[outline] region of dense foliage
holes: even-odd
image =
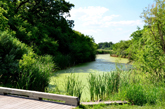
[[[1,61],[0,70],[0,84],[7,86],[36,90],[40,90],[44,91],[44,87],[48,86],[50,73],[52,72],[52,69],[62,69],[77,64],[90,61],[94,61],[97,47],[92,37],[85,35],[79,32],[72,29],[74,25],[74,21],[65,19],[70,16],[69,12],[74,5],[64,0],[1,0],[0,3],[0,45],[0,63]]]
[[[161,79],[165,77],[164,71],[165,72],[164,62],[165,58],[165,22],[164,24],[165,16],[164,14],[165,10],[165,0],[156,0],[156,4],[151,7],[152,8],[147,8],[142,14],[142,18],[144,18],[145,23],[146,23],[143,29],[138,28],[138,30],[132,33],[130,37],[131,37],[131,40],[127,41],[122,41],[113,45],[113,53],[123,56],[123,53],[127,57],[134,61],[134,63],[137,69],[140,70],[145,73],[147,72],[152,74],[153,76],[158,78],[155,80],[163,80]]]
[[[69,11],[74,5],[64,0],[51,0],[47,1],[43,0],[21,0],[7,1],[5,0],[0,3],[2,9],[7,11],[2,13],[2,16],[4,16],[3,20],[8,19],[8,20],[7,24],[10,30],[15,31],[15,37],[17,38],[24,43],[33,48],[34,52],[40,55],[50,54],[56,57],[62,57],[66,58],[67,64],[63,66],[58,63],[56,64],[61,68],[65,68],[74,64],[95,60],[95,55],[96,45],[93,40],[94,39],[89,36],[84,35],[76,31],[73,31],[72,28],[74,24],[74,20],[67,20],[66,17],[69,16]],[[58,62],[57,59],[54,60]]]
[[[15,87],[23,89],[28,89],[35,90],[44,91],[44,88],[48,86],[49,82],[49,78],[51,75],[52,70],[53,72],[54,65],[51,58],[53,57],[49,56],[38,56],[34,53],[32,49],[25,44],[20,42],[17,38],[12,37],[11,35],[6,32],[1,32],[0,35],[0,78],[1,76],[0,83],[1,85],[11,87]]]
[[[111,42],[102,42],[98,43],[98,49],[106,49],[111,50],[113,45],[113,43]]]
[[[132,43],[132,41],[130,40],[126,41],[121,41],[113,45],[113,51],[110,52],[110,55],[113,56],[114,56],[115,53],[115,56],[125,57],[123,58],[128,57],[129,52],[128,49]]]
[[[102,49],[97,49],[97,54],[108,54],[112,52],[112,50]]]
[[[165,69],[164,65],[165,55],[165,22],[164,24],[165,16],[164,14],[165,10],[165,0],[156,0],[156,4],[151,6],[153,7],[152,8],[148,8],[142,15],[147,26],[147,28],[144,28],[143,35],[143,36],[138,43],[139,43],[138,52],[139,53],[135,54],[136,66],[144,72],[148,72],[152,74],[153,76],[158,78],[155,80],[160,80],[165,77],[165,73],[164,75]]]

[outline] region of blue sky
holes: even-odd
[[[71,9],[70,13],[71,17],[67,18],[73,20],[75,25],[73,29],[78,31],[86,35],[92,36],[95,40],[96,43],[103,42],[108,42],[112,41],[114,43],[118,42],[121,40],[127,40],[131,39],[128,37],[132,34],[131,33],[137,30],[137,25],[141,28],[143,28],[144,23],[142,18],[140,18],[141,13],[142,13],[146,6],[147,7],[153,4],[154,0],[65,0],[67,1],[74,4],[76,6],[75,7]]]

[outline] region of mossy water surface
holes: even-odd
[[[83,91],[81,99],[81,101],[89,101],[90,99],[88,87],[88,83],[87,80],[89,76],[90,73],[101,74],[116,70],[116,66],[120,67],[118,68],[126,69],[132,65],[126,64],[128,63],[128,59],[112,57],[111,58],[109,54],[100,54],[96,56],[96,61],[91,62],[87,63],[80,64],[76,66],[63,70],[57,71],[59,72],[54,73],[54,76],[51,77],[51,81],[50,82],[49,87],[52,91],[53,93],[56,90],[56,93],[64,94],[65,87],[64,89],[64,87],[67,76],[70,76],[72,72],[73,74],[74,72],[75,77],[79,79],[78,80],[82,82],[83,87]],[[58,90],[57,87],[57,85],[58,86]],[[59,91],[58,93],[57,90]]]

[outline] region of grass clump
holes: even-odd
[[[93,74],[91,73],[88,79],[89,88],[90,94],[90,100],[92,101],[102,99],[102,100],[105,99],[109,98],[109,95],[118,92],[119,86],[119,80],[120,76],[118,72],[109,72],[111,73],[106,73],[98,75],[97,74]]]
[[[146,94],[141,84],[132,84],[134,85],[130,85],[127,90],[126,93],[126,97],[131,104],[138,105],[142,105],[147,103],[147,99]]]
[[[67,95],[76,96],[80,99],[81,99],[81,97],[84,86],[82,83],[83,82],[78,80],[79,77],[76,77],[75,75],[71,73],[72,74],[66,77],[65,86],[64,84],[65,90]]]
[[[133,105],[137,105],[142,106],[147,104],[152,105],[154,105],[165,100],[163,96],[161,95],[164,95],[164,85],[161,86],[157,84],[153,84],[148,77],[134,70],[127,71],[117,70],[118,71],[114,71],[101,74],[90,74],[89,78],[88,76],[88,81],[89,87],[88,89],[90,93],[90,100],[92,101],[101,99],[102,100],[112,100],[110,101],[117,100],[124,100],[129,102]]]
[[[52,69],[54,68],[54,63],[53,65],[52,57],[48,55],[41,57],[43,56],[38,57],[35,57],[35,58],[28,55],[24,55],[22,60],[20,60],[19,65],[20,66],[19,68],[21,73],[19,73],[19,76],[17,84],[17,88],[32,90],[44,91],[47,86],[49,85],[49,81],[51,76]]]
[[[162,104],[162,106],[158,105],[147,105],[143,106],[131,105],[127,104],[121,105],[110,105],[101,104],[97,105],[91,105],[93,106],[85,105],[81,105],[75,108],[78,109],[165,109],[165,108]]]
[[[50,88],[49,87],[47,91],[50,93],[63,94],[64,96],[64,94],[66,95],[75,96],[79,98],[80,100],[83,92],[84,86],[82,82],[82,81],[79,80],[79,77],[72,73],[64,77],[63,82],[62,81],[60,85],[59,81],[54,80],[54,85],[56,86],[52,87],[55,89]]]
[[[132,105],[138,105],[142,106],[147,104],[152,105],[157,105],[157,103],[161,102],[165,99],[164,98],[160,99],[163,94],[162,93],[164,89],[164,85],[161,86],[153,83],[153,81],[151,81],[151,78],[148,78],[148,74],[146,75],[145,73],[145,75],[136,71],[132,70],[130,72],[126,71],[122,72],[123,74],[121,75],[120,84],[119,92],[116,96],[118,97],[116,98],[121,100],[125,100],[129,101]],[[162,84],[162,82],[159,82],[159,84]]]

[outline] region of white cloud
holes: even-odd
[[[110,22],[106,22],[106,24],[104,25],[109,26],[114,26],[127,25],[134,26],[143,24],[142,20],[130,20],[126,21],[118,21]]]
[[[87,7],[81,7],[77,9],[72,9],[70,12],[71,16],[69,19],[75,20],[75,25],[74,29],[83,33],[84,34],[94,36],[95,40],[97,43],[103,41],[109,41],[118,42],[119,38],[120,40],[129,39],[130,34],[134,31],[135,31],[137,26],[141,26],[144,25],[144,21],[143,23],[142,20],[132,19],[134,20],[130,20],[122,19],[126,16],[122,16],[117,14],[111,14],[111,12],[108,8],[97,6],[91,6]]]
[[[103,17],[103,19],[102,20],[106,22],[109,21],[111,21],[113,18],[118,17],[120,16],[118,15],[110,15],[112,16],[107,16]]]
[[[108,8],[97,6],[90,6],[88,7],[81,7],[77,9],[72,9],[70,12],[71,16],[72,17],[68,19],[79,20],[81,22],[82,26],[87,26],[96,27],[100,28],[101,27],[103,28],[113,26],[119,26],[123,25],[132,26],[144,24],[143,23],[141,20],[135,20],[119,21],[114,21],[114,18],[116,18],[120,17],[120,15],[116,15],[114,14],[110,15],[106,15],[106,12],[110,11],[109,10]]]
[[[96,6],[98,7],[90,6],[88,7],[81,8],[83,7],[81,7],[77,9],[73,9],[70,11],[71,17],[72,18],[80,17],[79,18],[79,19],[87,21],[85,20],[91,20],[92,17],[92,19],[101,17],[104,13],[108,11],[110,9],[108,9],[104,7]]]
[[[86,34],[87,35],[91,35],[102,31],[103,30],[97,29],[93,30],[95,29],[83,29],[79,31],[81,31],[81,32]]]
[[[72,17],[68,19],[79,19],[82,23],[83,26],[100,26],[104,23],[108,21],[111,21],[113,18],[118,17],[119,17],[119,15],[115,15],[105,16],[104,14],[109,11],[109,9],[104,7],[96,6],[97,7],[91,6],[87,7],[81,8],[83,7],[81,7],[77,9],[72,9],[70,12],[71,16]]]
[[[117,30],[124,30],[121,28],[117,28]]]

